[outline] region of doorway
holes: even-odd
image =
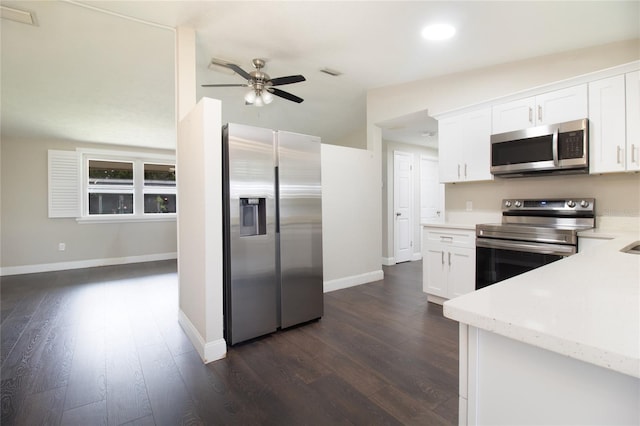
[[[400,151],[394,151],[394,251],[395,263],[411,261],[413,256],[413,213],[412,209],[413,189],[413,154]]]

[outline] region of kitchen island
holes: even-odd
[[[619,251],[639,239],[638,233],[627,233],[583,252],[444,303],[444,316],[460,322],[460,424],[640,424],[640,256]]]

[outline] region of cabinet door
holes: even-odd
[[[626,135],[625,124],[625,77],[621,75],[589,83],[589,127],[590,149],[590,173],[618,172],[625,170],[625,162],[624,155]]]
[[[446,261],[449,269],[448,280],[448,298],[452,298],[466,294],[475,290],[475,249],[450,247]]]
[[[444,119],[439,121],[439,174],[440,182],[454,182],[488,180],[492,179],[490,172],[490,145],[491,123],[491,108],[487,108]]]
[[[492,109],[492,124],[491,133],[495,134],[518,130],[533,126],[535,123],[534,113],[535,107],[535,97],[530,97],[494,106]]]
[[[461,180],[460,155],[461,157],[459,146],[461,138],[461,124],[459,116],[443,119],[438,121],[438,132],[439,138],[438,142],[439,160],[439,179],[441,183],[457,182]]]
[[[626,74],[626,117],[627,145],[626,149],[627,155],[626,162],[627,170],[632,171],[636,171],[640,170],[640,71],[637,71]]]
[[[490,180],[493,178],[490,172],[490,153],[491,117],[492,115],[490,107],[463,115],[463,131],[461,153],[463,155],[462,172],[465,181],[475,181]]]
[[[536,96],[536,112],[535,110],[536,125],[546,125],[587,118],[588,114],[587,85],[583,84],[565,89],[555,91]]]
[[[424,277],[424,292],[445,298],[448,297],[447,285],[446,280],[448,267],[446,263],[444,247],[438,246],[428,246],[425,253],[425,258],[423,259]]]
[[[560,123],[584,118],[588,116],[587,85],[585,84],[550,92],[533,97],[525,98],[494,106],[492,110],[492,133],[494,134],[523,129],[534,126]]]

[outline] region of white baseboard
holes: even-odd
[[[205,364],[214,361],[225,358],[226,357],[227,347],[226,342],[223,338],[210,342],[205,342],[201,335],[182,310],[179,310],[178,321],[196,350]]]
[[[359,285],[384,279],[384,274],[382,270],[377,270],[366,273],[342,278],[328,281],[324,281],[324,293],[329,292]]]
[[[394,257],[386,257],[388,258],[383,257],[382,260],[382,265],[387,266],[392,266],[396,264],[396,261]],[[411,261],[417,261],[422,260],[422,254],[420,253],[413,253],[412,256]]]
[[[0,268],[0,276],[4,276],[45,272],[105,266],[155,261],[177,259],[177,251],[170,253],[163,253],[147,255],[134,256],[115,258],[93,259],[76,261],[29,265],[4,267]]]
[[[428,302],[434,303],[440,305],[441,305],[449,299],[445,298],[431,294],[427,294],[427,298]]]

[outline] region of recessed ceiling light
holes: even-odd
[[[455,35],[456,30],[452,25],[440,23],[436,24],[429,25],[423,28],[422,33],[423,38],[432,41],[437,41],[449,39]]]

